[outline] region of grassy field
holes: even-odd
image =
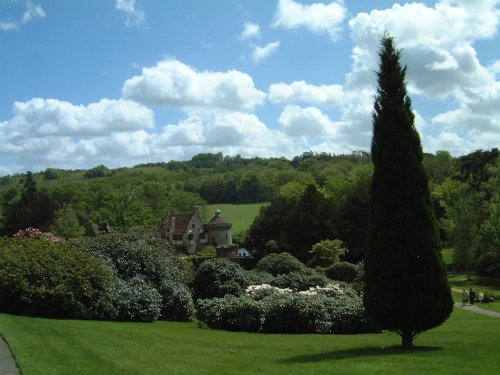
[[[210,220],[213,216],[216,209],[220,209],[222,216],[232,223],[232,233],[238,233],[247,230],[259,212],[261,207],[268,203],[264,202],[263,203],[243,204],[213,204],[207,206],[207,219]]]
[[[402,352],[399,348],[400,338],[394,334],[334,335],[272,335],[229,332],[198,328],[194,323],[157,322],[153,324],[58,320],[22,317],[0,314],[0,331],[11,347],[24,375],[47,374],[215,374],[406,374],[498,374],[498,354],[500,350],[500,321],[496,318],[482,316],[468,311],[456,310],[448,321],[438,328],[423,334],[416,339],[417,349],[412,352]]]

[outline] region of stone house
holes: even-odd
[[[173,213],[167,216],[163,219],[159,229],[160,237],[172,243],[177,248],[189,252],[195,252],[200,250],[204,247],[209,244],[219,247],[227,246],[232,244],[232,237],[231,228],[232,224],[222,217],[220,210],[216,210],[214,217],[205,225],[202,221],[198,207],[194,207],[193,212],[183,213]]]

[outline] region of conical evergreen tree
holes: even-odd
[[[396,332],[401,336],[403,348],[411,348],[415,337],[422,332],[442,324],[450,315],[453,305],[444,265],[439,249],[438,225],[434,213],[426,176],[422,165],[423,153],[418,133],[414,125],[414,116],[405,85],[406,68],[400,65],[400,51],[395,48],[393,38],[386,34],[381,37],[380,66],[377,75],[379,85],[374,105],[372,151],[374,170],[371,191],[369,240],[365,266],[366,283],[364,297],[365,308],[380,328]]]

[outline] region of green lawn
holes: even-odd
[[[413,352],[402,352],[399,348],[399,337],[393,334],[335,335],[272,335],[229,332],[198,328],[194,323],[157,322],[152,324],[59,320],[21,317],[0,314],[0,331],[11,347],[24,375],[43,374],[217,374],[403,374],[493,374],[498,372],[498,354],[500,350],[500,320],[461,310],[457,310],[445,324],[418,337],[416,343],[419,347]]]
[[[262,203],[242,204],[213,204],[207,206],[207,219],[210,220],[213,216],[216,209],[220,209],[222,216],[232,223],[232,233],[238,233],[247,230],[259,212],[261,207],[267,204],[267,201]]]
[[[497,298],[494,302],[479,304],[477,305],[481,307],[493,311],[500,312],[500,279],[483,276],[471,275],[469,281],[466,275],[460,274],[450,274],[448,277],[449,283],[452,288],[462,289],[463,288],[473,288],[478,295],[481,292],[492,292]],[[454,293],[454,297],[457,302],[459,300],[458,293]]]

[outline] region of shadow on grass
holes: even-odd
[[[393,346],[389,347],[374,347],[350,349],[326,352],[314,354],[295,356],[281,360],[285,363],[303,363],[327,361],[355,358],[394,355],[409,354],[431,352],[442,350],[442,347],[433,347],[425,346],[415,347],[411,350],[404,350],[399,346]]]

